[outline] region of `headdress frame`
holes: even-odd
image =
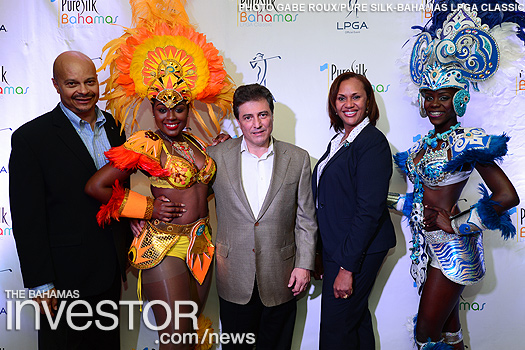
[[[123,36],[109,42],[102,50],[107,53],[100,71],[109,66],[110,76],[102,83],[106,85],[103,100],[107,100],[107,107],[121,124],[123,130],[130,111],[132,111],[131,130],[137,125],[136,117],[141,103],[146,97],[151,101],[157,99],[170,109],[180,103],[187,103],[206,133],[211,137],[211,133],[203,119],[192,104],[196,99],[207,105],[209,116],[216,129],[220,132],[220,121],[231,112],[234,84],[224,68],[223,59],[213,44],[207,41],[205,35],[194,30],[187,19],[181,0],[132,0],[131,4],[133,14],[142,16],[138,19],[134,18],[135,28],[125,28]],[[215,105],[222,111],[218,119],[211,105]]]
[[[434,90],[445,88],[454,88],[458,89],[453,98],[453,103],[455,111],[458,116],[463,116],[466,110],[466,104],[470,101],[469,82],[473,84],[473,88],[477,91],[477,82],[486,80],[492,77],[499,67],[499,51],[497,43],[488,31],[488,26],[481,24],[481,20],[477,17],[475,12],[470,12],[465,9],[460,9],[449,14],[441,29],[437,29],[435,39],[427,32],[421,33],[417,38],[413,48],[410,63],[410,73],[412,81],[419,87],[419,103],[420,113],[422,117],[426,116],[423,106],[423,97],[420,92],[425,89]]]

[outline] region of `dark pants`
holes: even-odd
[[[220,298],[220,316],[222,327],[221,333],[236,334],[246,337],[247,333],[253,333],[256,337],[256,346],[257,350],[289,350],[291,347],[297,308],[296,300],[295,298],[283,304],[272,307],[267,307],[263,305],[259,295],[257,286],[255,284],[251,299],[246,305],[242,305],[230,302]],[[240,344],[234,344],[232,342],[222,344],[222,349],[227,350],[252,350],[255,344],[253,342]]]
[[[56,330],[51,329],[51,325],[48,323],[47,316],[40,314],[40,322],[41,328],[38,333],[38,346],[39,350],[90,350],[94,349],[113,350],[120,350],[120,334],[118,322],[116,328],[112,330],[102,330],[94,323],[97,318],[103,327],[112,327],[114,320],[110,319],[107,315],[103,317],[98,314],[96,307],[99,302],[105,300],[111,300],[118,306],[121,288],[121,278],[120,273],[116,272],[114,281],[110,289],[98,295],[85,297],[80,296],[80,299],[65,299],[59,300],[58,311],[64,302],[63,311]],[[71,328],[67,321],[66,315],[69,305],[77,300],[84,300],[91,306],[93,317],[76,316],[71,319],[75,327],[82,327],[91,321],[91,326],[85,330],[76,330]],[[102,311],[119,317],[119,307],[114,311],[112,305],[103,305]],[[87,312],[87,307],[83,305],[77,305],[71,309],[73,313],[83,313]],[[56,317],[56,311],[54,321]]]
[[[366,254],[360,272],[353,275],[353,294],[347,299],[335,299],[333,288],[334,281],[340,271],[340,266],[327,258],[323,259],[324,270],[322,294],[321,315],[320,350],[375,350],[375,342],[371,316],[368,306],[368,300],[378,272],[387,253],[383,252]]]

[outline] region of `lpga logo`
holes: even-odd
[[[268,65],[267,61],[274,59],[281,59],[281,56],[274,56],[267,58],[264,57],[264,53],[257,53],[253,59],[250,62],[252,69],[257,69],[257,82],[258,84],[266,86],[266,80]]]

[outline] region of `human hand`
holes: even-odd
[[[55,311],[57,310],[58,300],[56,297],[57,291],[55,287],[49,290],[39,294],[41,295],[31,300],[36,301],[39,306],[41,314],[45,314],[45,310],[46,308],[51,316],[55,316]]]
[[[215,137],[212,141],[212,144],[210,145],[214,146],[227,140],[231,138],[231,136],[227,134],[223,133],[221,133]]]
[[[130,226],[134,237],[139,237],[140,234],[145,224],[145,220],[134,219],[130,219]]]
[[[454,233],[451,223],[450,217],[452,216],[452,213],[444,209],[427,205],[425,205],[425,217],[423,221],[425,226],[425,230],[430,231],[442,230],[448,233]]]
[[[293,268],[288,285],[289,288],[293,286],[292,291],[295,297],[304,291],[305,291],[310,281],[310,270],[305,269],[301,268]]]
[[[154,199],[154,207],[152,215],[152,219],[158,219],[162,221],[169,222],[175,218],[182,217],[183,213],[188,211],[184,208],[186,204],[171,202],[166,196],[162,195]]]
[[[335,298],[339,298],[346,299],[352,295],[353,291],[353,273],[349,271],[345,270],[341,268],[334,282],[333,289]]]

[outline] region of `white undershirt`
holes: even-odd
[[[271,137],[268,149],[260,158],[249,152],[244,137],[241,144],[241,162],[242,184],[253,214],[255,218],[257,218],[269,188],[272,175],[274,154],[273,149],[273,142]]]

